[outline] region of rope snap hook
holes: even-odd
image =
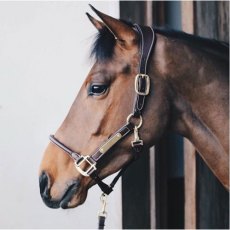
[[[107,202],[107,195],[104,193],[103,192],[100,198],[100,200],[102,204],[101,208],[98,215],[99,222],[98,223],[98,229],[104,229],[106,216],[107,216],[106,208]]]

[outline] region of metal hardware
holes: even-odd
[[[139,118],[136,119],[140,119],[140,120],[138,125],[135,125],[135,128],[136,126],[138,130],[142,125],[143,121],[141,114],[139,117]],[[127,118],[127,124],[129,124],[132,117],[134,117],[134,114],[133,113],[129,114],[129,116]]]
[[[106,217],[107,215],[106,209],[107,201],[107,195],[104,193],[103,192],[100,198],[100,199],[102,203],[101,210],[100,210],[98,215],[101,216]]]
[[[150,79],[148,75],[144,74],[137,74],[135,80],[135,90],[137,94],[144,96],[148,95],[150,90]],[[139,88],[139,78],[145,79],[146,84],[145,87],[144,92],[142,92]]]
[[[88,177],[91,174],[96,170],[96,162],[89,156],[83,156],[77,161],[75,161],[75,166],[78,171],[84,176]],[[88,164],[85,170],[84,170],[80,167],[84,161],[86,163]]]
[[[121,133],[117,133],[117,134],[103,145],[100,147],[99,151],[104,154],[106,152],[116,143],[122,138],[122,137]]]
[[[132,147],[136,146],[137,145],[143,145],[143,139],[142,141],[139,137],[138,128],[139,127],[135,126],[134,131],[134,139],[131,143]]]

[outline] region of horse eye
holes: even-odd
[[[107,85],[101,85],[93,84],[95,85],[91,85],[89,91],[89,95],[93,96],[91,95],[97,96],[101,95],[105,93],[108,87]]]

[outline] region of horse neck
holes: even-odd
[[[201,156],[215,174],[226,187],[228,187],[228,158],[228,63],[207,52],[195,49],[178,40],[168,38],[161,36],[157,36],[160,40],[158,50],[159,57],[154,55],[158,64],[158,71],[161,75],[162,79],[167,82],[169,94],[169,99],[171,106],[171,114],[169,122],[170,127],[178,133],[188,138],[199,152]]]

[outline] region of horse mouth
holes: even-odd
[[[42,199],[46,206],[53,209],[62,208],[62,209],[73,208],[83,203],[86,198],[86,194],[82,194],[81,190],[80,189],[80,181],[74,181],[64,192],[61,198],[57,200],[58,199],[54,199],[50,193],[51,188],[48,186],[48,182],[49,178],[48,178],[47,174],[43,173],[40,177],[40,192]]]
[[[74,195],[76,195],[76,194],[79,190],[79,183],[76,183],[72,185],[68,187],[68,188],[64,194],[60,202],[60,205],[59,206],[63,209],[71,208],[71,201]]]
[[[68,187],[68,188],[65,192],[60,200],[56,200],[52,199],[51,195],[50,194],[50,189],[45,191],[41,196],[43,200],[44,203],[50,208],[56,209],[60,208],[65,209],[72,208],[77,206],[81,204],[79,203],[83,203],[82,202],[76,203],[75,201],[75,205],[71,204],[71,201],[73,198],[79,191],[79,183],[76,183],[72,185]]]

